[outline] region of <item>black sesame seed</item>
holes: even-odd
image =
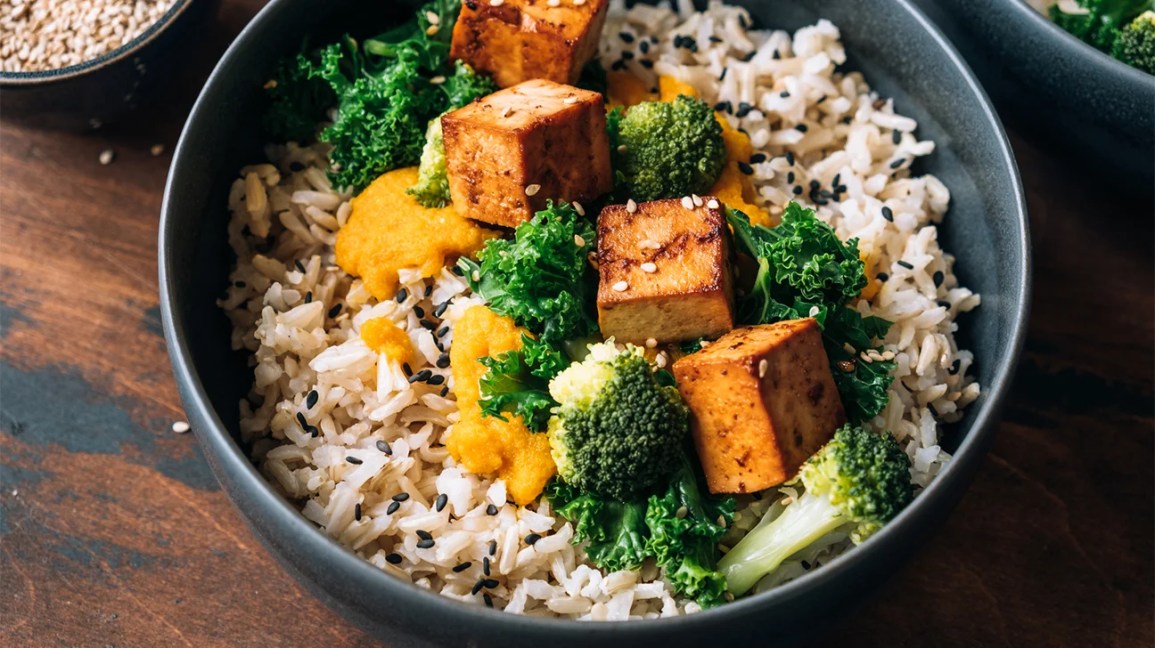
[[[795,179],[795,174],[793,171],[789,171],[787,175],[786,180],[788,184],[793,184],[793,183]]]
[[[635,39],[634,35],[624,31],[619,33],[619,36],[621,40],[627,43],[634,43]]]
[[[407,377],[411,377],[413,373],[411,366],[407,362],[402,364],[402,368],[404,373]]]
[[[719,83],[720,82],[724,80],[728,72],[728,67],[724,67],[721,73],[718,78]]]
[[[755,107],[746,102],[740,102],[735,116],[739,118],[743,118],[747,116]]]
[[[823,94],[815,103],[815,105],[818,105],[824,103],[828,98],[828,96],[824,95]]]
[[[414,306],[413,311],[418,318],[425,318],[425,312],[422,307],[418,305],[419,306]]]
[[[485,606],[492,609],[494,607],[493,602],[493,598],[487,592],[482,595]]]
[[[784,98],[782,99],[788,98],[791,96],[789,91],[784,90],[779,94],[780,98]]]
[[[744,62],[748,62],[752,60],[756,54],[756,50],[748,53],[740,59]]]
[[[449,392],[449,388],[450,387],[446,386],[439,392],[440,397],[445,397],[448,393]]]
[[[306,428],[308,426],[308,422],[303,413],[297,411],[296,415],[296,419],[302,428]]]
[[[243,288],[247,285],[244,281],[240,281],[238,280],[233,283],[234,286],[238,288]]]
[[[488,547],[488,552],[491,557],[496,554],[497,544],[496,540],[490,540]]]
[[[355,456],[348,456],[345,458],[348,463],[355,465],[359,465],[363,464],[363,460]]]
[[[448,499],[446,494],[442,493],[443,494],[439,494],[435,501],[435,510],[440,513],[446,507]]]
[[[808,130],[808,126],[805,124],[797,124],[794,128],[796,129],[795,130],[802,133],[806,133]]]
[[[935,271],[932,277],[935,286],[937,287],[941,286],[944,281],[945,277],[944,273],[941,271]]]
[[[949,371],[950,375],[957,375],[961,367],[961,360],[956,358],[952,363],[948,371]]]
[[[831,183],[832,187],[838,187],[840,184],[840,180],[841,176],[839,172],[833,178]]]
[[[905,162],[905,158],[900,158],[891,162],[889,166],[890,169],[897,169],[901,167]]]
[[[803,188],[800,186],[796,185],[792,190],[794,195],[801,195],[803,192]]]
[[[295,172],[299,172],[304,170],[305,166],[301,162],[294,160],[289,165],[290,171]]]
[[[445,375],[435,374],[430,377],[426,382],[430,385],[434,386],[443,384],[445,381]]]
[[[491,516],[497,515],[499,510],[497,506],[493,504],[489,504],[486,509],[486,513]]]
[[[304,303],[308,304],[312,302],[313,298],[313,296],[312,291],[307,291],[304,299]]]
[[[315,438],[319,437],[320,433],[319,429],[315,425],[310,425],[305,428],[305,430],[311,437]]]
[[[623,51],[621,54],[622,59],[627,61],[633,59],[635,55],[632,51]]]
[[[950,302],[948,301],[943,300],[939,300],[935,303],[940,306],[947,310],[950,310],[951,306]]]
[[[453,572],[459,573],[466,570],[470,568],[472,564],[469,560],[455,565],[452,569]]]
[[[449,329],[446,325],[436,331],[435,336],[438,338],[444,337],[448,333]]]
[[[424,540],[427,539],[431,539],[432,535],[428,531],[422,530],[416,530],[416,534],[419,538]]]
[[[424,328],[431,331],[435,330],[437,328],[437,324],[432,321],[428,319],[419,319],[419,324]]]
[[[455,265],[451,270],[452,273],[458,276],[463,276],[464,274],[464,270],[459,266]]]
[[[408,298],[409,294],[407,288],[401,288],[397,293],[395,298],[397,303],[401,303],[405,302]]]
[[[359,502],[355,504],[354,514],[355,512],[355,521],[360,521],[362,518],[362,504]]]
[[[732,113],[733,110],[731,101],[722,101],[714,104],[714,111],[721,112]]]
[[[319,393],[315,390],[311,390],[308,394],[306,398],[306,408],[311,409],[317,405],[319,398]]]
[[[416,544],[416,548],[426,549],[434,547],[435,541],[431,538],[427,539],[419,540]]]
[[[883,206],[881,209],[881,213],[884,218],[888,221],[893,222],[895,217],[891,208],[887,206]]]
[[[438,358],[435,363],[438,368],[447,368],[450,364],[450,356],[446,353],[442,353]]]
[[[910,263],[903,260],[899,260],[896,264],[907,269],[912,270],[914,269],[914,266]]]
[[[477,595],[484,587],[485,579],[479,579],[474,585],[471,590],[471,595]]]
[[[762,153],[756,153],[751,156],[750,161],[751,164],[757,164],[765,162],[767,158],[766,154]]]
[[[772,59],[775,60],[780,60],[781,58],[781,54],[779,50],[774,50],[772,53]]]
[[[448,300],[438,305],[436,305],[432,313],[434,317],[440,318],[444,313],[447,309],[450,304]]]
[[[789,165],[793,166],[795,163],[795,157],[792,151],[787,151],[785,155],[785,159],[786,159]]]
[[[849,115],[847,115],[840,120],[842,124],[847,125],[848,125],[853,121],[853,117]]]
[[[839,184],[833,188],[836,193],[847,193],[848,189],[847,185],[843,184]]]
[[[901,131],[893,130],[891,139],[892,139],[893,144],[897,145],[901,143],[901,138],[902,134]]]
[[[743,174],[748,175],[752,175],[754,170],[750,164],[743,162],[739,161],[737,164],[739,169]]]
[[[492,578],[488,578],[483,580],[483,586],[487,589],[492,589],[497,588],[501,583],[497,580]]]
[[[642,41],[639,45],[639,49],[643,54],[647,54],[649,52],[650,46],[647,41]]]
[[[385,560],[389,563],[394,565],[402,563],[402,556],[396,553],[390,553],[385,556]]]
[[[430,284],[425,287],[424,291],[424,295],[427,299],[430,296],[433,290],[433,286],[434,285]]]
[[[395,502],[403,502],[409,500],[411,495],[407,492],[403,491],[394,495],[391,499]]]
[[[881,282],[885,282],[889,279],[889,275],[884,272],[880,272],[876,275],[876,279]]]
[[[395,501],[390,503],[386,510],[386,515],[391,515],[395,513],[399,509],[401,504]]]
[[[294,264],[297,270],[303,273],[307,272],[306,268],[305,267],[301,262],[300,260],[295,260]]]
[[[392,455],[392,450],[390,445],[386,441],[382,440],[376,441],[376,446],[378,450],[387,455]]]
[[[431,376],[433,375],[431,370],[427,369],[423,369],[412,376],[407,380],[411,383],[421,382],[428,381]]]
[[[626,64],[621,60],[617,60],[612,63],[611,70],[616,71],[620,71],[624,69]]]
[[[814,192],[820,189],[821,185],[820,181],[815,180],[811,180],[808,185],[810,190]]]
[[[525,544],[533,546],[537,541],[541,539],[541,535],[537,533],[529,533],[524,539]]]
[[[805,570],[807,570],[811,569],[811,564],[807,561],[803,560],[802,562],[801,560],[801,564]]]
[[[487,577],[491,575],[491,565],[489,557],[483,557],[482,570],[483,574]]]
[[[709,37],[709,41],[713,43],[719,43],[724,42],[722,38],[716,35],[710,35]]]
[[[647,59],[643,59],[639,61],[642,66],[647,69],[652,69],[654,65],[653,61]]]
[[[328,310],[327,315],[330,319],[337,317],[340,313],[342,309],[342,303],[337,303]]]

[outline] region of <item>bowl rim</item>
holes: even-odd
[[[1153,82],[1154,76],[1119,60],[1074,36],[1053,22],[1047,15],[1037,10],[1025,0],[1009,0],[1010,10],[1017,12],[1020,20],[1025,20],[1043,33],[1048,34],[1053,39],[1067,43],[1066,50],[1088,65],[1093,65],[1101,75],[1115,78],[1117,82],[1147,86],[1155,86]]]
[[[172,25],[184,13],[194,0],[174,0],[174,4],[159,18],[145,29],[142,33],[115,49],[92,59],[61,68],[21,72],[10,72],[0,71],[0,87],[10,87],[15,88],[33,86],[71,79],[95,71],[119,61],[138,51],[159,36],[162,31]]]
[[[206,452],[220,482],[224,473],[265,516],[279,518],[275,524],[292,532],[291,542],[316,555],[330,573],[346,576],[352,582],[379,582],[379,591],[391,597],[407,599],[410,610],[421,607],[480,629],[498,624],[540,633],[579,629],[590,640],[637,640],[658,625],[667,631],[684,631],[707,622],[725,624],[765,607],[799,601],[812,589],[826,587],[885,552],[908,527],[951,502],[950,483],[978,467],[1010,387],[1026,336],[1031,294],[1031,250],[1025,194],[1009,139],[987,94],[954,46],[911,0],[892,0],[925,30],[972,93],[998,147],[1000,166],[1010,173],[1012,194],[1006,198],[1015,211],[1017,248],[1023,252],[1016,260],[1013,277],[1020,280],[1016,290],[1005,297],[1012,304],[1006,353],[994,363],[991,381],[984,386],[970,430],[941,474],[899,515],[861,545],[823,566],[777,588],[690,615],[653,619],[588,623],[572,620],[509,615],[501,611],[463,603],[394,578],[339,543],[308,520],[259,473],[213,407],[193,363],[185,327],[175,311],[172,290],[176,269],[172,267],[173,249],[184,242],[171,232],[170,221],[178,207],[172,203],[176,183],[193,143],[190,139],[191,117],[186,124],[174,153],[163,197],[158,246],[160,304],[164,333],[177,384],[190,417],[209,425],[194,425],[194,432]],[[230,45],[204,86],[207,91],[223,75],[224,64],[289,0],[274,0],[260,10]],[[204,89],[189,115],[204,114],[207,100]],[[240,509],[241,518],[251,525],[251,513]],[[260,531],[253,531],[265,543],[270,542]],[[269,551],[284,569],[281,557]]]

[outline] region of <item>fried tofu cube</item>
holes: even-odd
[[[543,80],[533,80],[492,94],[442,117],[442,124],[449,185],[454,204],[462,215],[484,222],[506,227],[514,227],[544,208],[548,199],[571,201],[591,200],[611,190],[613,183],[603,97],[598,93]]]
[[[598,245],[597,256],[600,278],[597,298],[599,325],[603,335],[624,342],[641,344],[652,338],[659,342],[674,342],[721,335],[733,328],[733,280],[728,261],[730,257],[730,234],[720,204],[709,196],[695,201],[690,198],[659,200],[636,204],[606,206],[600,214],[597,222]]]
[[[500,87],[509,87],[530,79],[542,79],[571,84],[576,82],[584,65],[597,53],[599,39],[605,21],[609,0],[565,0],[553,6],[546,0],[465,0],[454,28],[450,55],[467,63],[477,70],[491,75]]]
[[[777,486],[794,477],[803,463],[831,439],[835,431],[847,420],[835,385],[817,321],[809,318],[736,329],[709,344],[700,351],[677,360],[672,367],[680,392],[691,410],[692,432],[711,493],[751,493]]]

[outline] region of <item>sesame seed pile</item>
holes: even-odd
[[[0,3],[0,72],[32,72],[64,68],[86,62],[119,48],[139,36],[164,15],[177,0],[6,0]]]

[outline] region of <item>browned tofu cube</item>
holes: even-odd
[[[690,198],[658,200],[639,204],[611,205],[604,208],[598,217],[598,261],[600,277],[597,302],[600,328],[604,336],[639,345],[651,338],[659,342],[676,342],[702,337],[717,337],[733,328],[732,274],[728,264],[730,256],[730,235],[721,206],[714,198],[706,197],[693,202]]]
[[[500,87],[509,87],[528,80],[542,79],[571,84],[576,82],[584,65],[596,54],[608,7],[609,0],[562,0],[552,7],[548,0],[465,0],[454,28],[450,55],[467,63],[477,70],[491,75]]]
[[[752,493],[782,484],[795,476],[802,463],[829,441],[846,419],[835,385],[817,321],[810,318],[737,329],[674,363],[673,368],[680,392],[691,410],[693,436],[711,493]]]
[[[496,92],[442,117],[442,123],[449,185],[454,204],[464,216],[503,227],[514,227],[544,208],[548,199],[571,201],[591,200],[611,190],[613,184],[603,98],[599,93],[536,79]]]

